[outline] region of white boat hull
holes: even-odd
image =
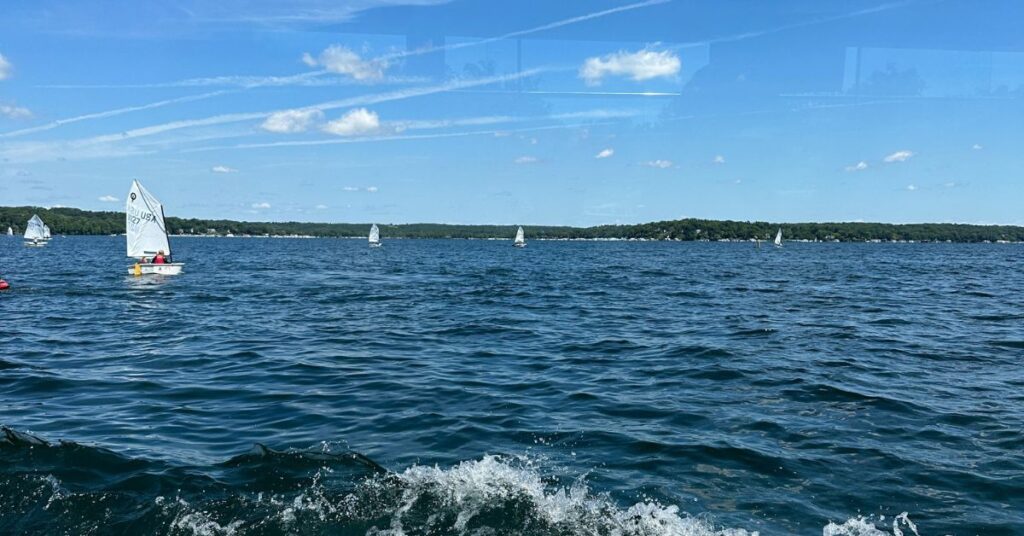
[[[523,243],[516,243],[515,242],[514,247],[519,248],[525,248],[527,244]]]
[[[379,243],[371,243],[373,242],[369,243],[369,247],[374,248],[382,247],[381,246],[382,244],[378,242]]]
[[[139,270],[138,275],[176,275],[181,274],[185,263],[176,263],[154,264],[149,263],[143,264],[138,264]],[[136,270],[134,265],[128,268],[129,275],[136,275]]]
[[[24,245],[28,247],[43,247],[48,243],[44,241],[40,241],[38,242],[25,242]]]

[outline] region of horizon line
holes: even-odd
[[[943,221],[893,222],[858,220],[792,221],[786,222],[762,220],[746,220],[730,218],[714,218],[690,216],[672,219],[663,219],[640,221],[629,223],[601,223],[589,225],[552,224],[496,223],[465,223],[417,221],[413,222],[394,222],[384,223],[380,220],[360,222],[280,220],[256,220],[221,218],[208,218],[192,216],[182,216],[170,214],[166,218],[222,221],[255,224],[305,224],[328,225],[367,225],[374,224],[395,226],[408,225],[470,226],[487,227],[519,226],[528,227],[555,227],[577,229],[586,229],[607,226],[630,226],[669,222],[688,221],[733,222],[752,224],[765,224],[775,226],[850,224],[905,226],[922,225],[962,225],[982,227],[1011,227],[1024,228],[1024,223],[983,223],[956,221]],[[123,214],[122,210],[97,210],[64,205],[47,206],[27,205],[0,205],[0,209],[25,209],[52,210],[69,209],[92,213],[114,213]]]

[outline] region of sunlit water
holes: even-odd
[[[0,239],[0,272],[14,287],[0,296],[0,422],[8,427],[0,438],[0,533],[253,534],[522,534],[695,535],[709,534],[1024,534],[1024,247],[1011,245],[788,244],[782,250],[745,244],[532,242],[520,251],[509,242],[389,240],[378,250],[356,240],[175,238],[176,260],[188,263],[182,277],[136,279],[126,276],[123,238],[57,238],[45,249],[24,248],[17,239]]]

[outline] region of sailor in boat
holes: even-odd
[[[159,250],[157,254],[152,260],[152,264],[165,264],[169,262],[165,257],[163,250]]]

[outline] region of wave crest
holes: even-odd
[[[852,518],[840,525],[831,522],[823,529],[823,536],[908,536],[901,529],[905,528],[915,536],[919,536],[916,525],[908,518],[908,512],[904,512],[893,518],[891,526],[893,531],[890,533],[878,528],[870,519],[863,517]],[[879,522],[885,522],[884,516],[880,516]]]
[[[447,535],[614,536],[758,536],[754,530],[718,526],[711,517],[686,514],[678,506],[646,500],[624,507],[608,494],[594,491],[582,476],[567,483],[546,474],[535,460],[528,457],[486,456],[447,467],[414,465],[396,474],[354,451],[332,452],[328,449],[276,451],[260,445],[223,463],[207,466],[173,466],[165,462],[128,458],[104,449],[67,442],[51,443],[32,435],[1,428],[0,449],[11,463],[0,471],[0,512],[0,533],[69,533],[118,532],[140,534],[226,535],[332,533],[377,536]],[[825,526],[823,536],[920,536],[905,512],[891,520],[891,532],[877,527],[873,519],[860,517]]]

